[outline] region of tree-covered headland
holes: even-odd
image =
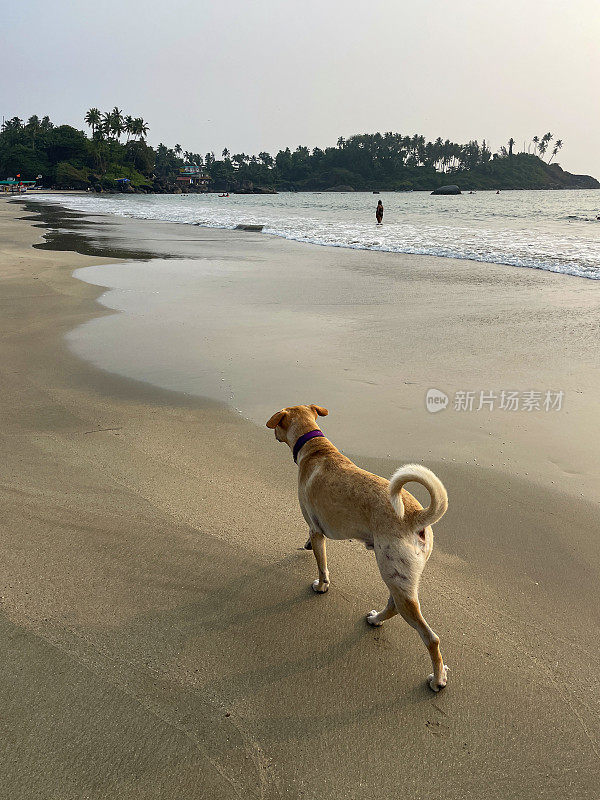
[[[203,155],[185,150],[178,144],[170,148],[161,143],[155,149],[147,144],[148,125],[142,118],[126,115],[117,106],[107,113],[92,107],[85,116],[88,133],[68,125],[56,125],[47,117],[32,116],[26,121],[15,117],[4,122],[0,135],[0,178],[20,176],[22,180],[32,180],[41,175],[38,183],[46,187],[116,191],[121,190],[147,192],[202,191],[205,187],[187,185],[177,180],[185,165],[197,165],[210,179],[210,188],[215,191],[247,192],[352,190],[359,191],[387,191],[432,190],[449,183],[458,184],[463,190],[490,189],[529,189],[600,188],[600,183],[590,176],[573,175],[564,171],[554,160],[563,144],[550,133],[535,137],[517,153],[514,138],[494,154],[485,141],[460,144],[439,138],[432,142],[419,135],[407,136],[391,132],[340,137],[335,146],[309,149],[303,146],[281,150],[274,156],[266,152],[250,155],[223,150],[218,158],[213,151]]]

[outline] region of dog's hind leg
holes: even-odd
[[[366,619],[369,624],[373,626],[381,626],[387,620],[395,616],[398,612],[393,596],[390,594],[386,607],[382,611],[378,612],[376,610],[372,610],[367,614]]]
[[[325,536],[321,533],[311,529],[310,534],[310,540],[317,564],[319,575],[318,579],[312,583],[312,587],[315,592],[322,593],[327,592],[329,588],[329,573],[327,567]]]
[[[392,592],[397,609],[409,625],[417,631],[428,650],[432,663],[434,671],[428,678],[428,682],[431,689],[436,692],[446,686],[448,667],[444,665],[439,646],[439,638],[430,627],[422,615],[418,598],[409,598],[398,589],[390,587]]]
[[[428,678],[430,688],[437,692],[447,684],[447,668],[443,662],[439,647],[439,637],[433,632],[422,615],[417,593],[418,582],[425,563],[424,554],[416,554],[402,540],[383,538],[375,539],[375,553],[380,573],[394,600],[397,611],[418,632],[430,655],[434,671]]]

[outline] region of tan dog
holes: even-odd
[[[431,689],[437,692],[447,684],[447,668],[443,662],[439,646],[439,639],[422,616],[418,598],[419,579],[433,548],[432,526],[446,513],[448,503],[446,490],[441,482],[430,470],[420,465],[407,465],[397,470],[390,481],[361,469],[341,453],[318,429],[317,417],[329,414],[327,409],[314,405],[300,405],[286,408],[274,414],[265,425],[274,430],[277,441],[286,443],[292,450],[299,467],[299,500],[301,509],[310,531],[310,538],[305,547],[314,550],[319,576],[312,586],[316,592],[326,592],[329,587],[325,539],[358,539],[364,541],[367,549],[374,549],[380,573],[390,592],[386,607],[379,612],[372,610],[367,616],[368,623],[377,627],[398,613],[418,632],[429,652],[434,672],[427,678]],[[432,502],[426,509],[402,487],[410,480],[426,486]]]

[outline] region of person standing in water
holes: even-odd
[[[376,212],[376,216],[377,224],[382,224],[383,216],[384,212],[384,208],[381,200],[379,200],[377,205]]]

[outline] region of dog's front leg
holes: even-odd
[[[314,530],[310,530],[310,539],[317,564],[319,574],[319,578],[312,583],[312,587],[315,592],[324,593],[328,591],[329,587],[329,574],[327,566],[325,535]]]

